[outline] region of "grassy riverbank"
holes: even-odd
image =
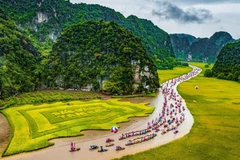
[[[240,149],[239,141],[240,137],[240,95],[239,93],[240,87],[239,83],[230,81],[215,79],[217,78],[208,78],[204,77],[202,72],[199,76],[181,84],[178,88],[179,92],[185,100],[190,111],[194,117],[194,124],[192,129],[189,134],[180,139],[159,147],[133,155],[123,157],[122,160],[138,160],[142,159],[149,160],[174,160],[178,159],[185,160],[201,160],[205,159],[218,160],[235,160],[239,159],[240,155],[239,151]],[[190,63],[193,65],[200,67],[204,70],[204,64],[200,63]],[[194,89],[196,85],[200,86],[198,90]]]

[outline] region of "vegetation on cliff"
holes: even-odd
[[[227,45],[224,47],[223,48],[219,54],[215,63],[211,71],[210,69],[209,69],[205,71],[205,76],[208,77],[214,76],[220,79],[224,79],[236,81],[240,82],[240,42],[235,42],[237,43],[232,43]]]
[[[11,95],[15,95],[21,92],[32,91],[36,88],[38,80],[38,76],[37,65],[40,60],[40,55],[35,49],[28,39],[22,35],[16,27],[15,23],[6,16],[0,8],[0,99],[8,97]]]
[[[193,42],[195,42],[197,40],[196,37],[192,36],[193,35],[183,34],[170,34],[170,37],[172,45],[173,51],[177,59],[181,61],[186,61],[188,51],[190,48]]]
[[[49,56],[49,63],[47,66],[48,70],[44,73],[48,75],[46,84],[51,87],[56,87],[82,89],[103,90],[112,94],[127,94],[135,92],[149,91],[152,92],[159,86],[157,70],[151,58],[147,54],[141,42],[140,38],[136,37],[130,32],[121,27],[114,22],[107,22],[101,21],[97,22],[93,21],[73,25],[62,33]]]

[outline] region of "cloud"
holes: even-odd
[[[157,16],[161,19],[172,20],[185,24],[186,23],[196,23],[200,24],[205,22],[205,21],[213,19],[213,17],[210,11],[205,9],[197,9],[192,7],[185,10],[182,9],[175,5],[168,2],[156,2],[157,6],[157,9],[153,9],[152,11],[152,15]]]
[[[213,4],[228,3],[240,3],[240,0],[169,0],[170,2],[179,3],[195,4]],[[156,0],[158,1],[160,0]]]

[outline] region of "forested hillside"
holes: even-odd
[[[109,8],[98,5],[77,4],[73,4],[68,1],[64,0],[0,0],[1,8],[16,22],[18,26],[24,34],[28,36],[31,40],[36,48],[44,54],[48,54],[50,51],[53,43],[63,30],[65,28],[70,27],[70,25],[80,22],[84,22],[90,20],[95,20],[114,21],[123,27],[134,33],[134,35],[139,36],[142,40],[142,45],[146,48],[147,52],[153,58],[156,65],[159,69],[163,69],[172,68],[176,63],[172,49],[169,35],[149,21],[148,20],[140,19],[134,16],[130,16],[126,18],[121,14]]]
[[[240,82],[240,42],[236,42],[236,43],[229,44],[224,47],[219,54],[212,70],[208,70],[205,72],[205,76],[209,77],[212,76],[222,79],[232,80]]]
[[[147,51],[147,53],[154,57],[153,59],[158,69],[165,69],[169,68],[172,69],[176,63],[176,60],[173,52],[171,43],[169,35],[164,31],[153,24],[151,21],[143,19],[139,19],[138,17],[134,16],[130,16],[125,19],[123,24],[122,26],[128,30],[133,32],[136,36],[138,36],[142,38],[143,44]]]
[[[220,51],[222,47],[223,47],[228,43],[234,42],[234,40],[230,34],[226,32],[217,32],[213,34],[210,38],[196,38],[190,35],[184,34],[174,34],[170,35],[174,53],[177,59],[180,60],[194,61],[207,62],[215,62],[216,58]]]
[[[105,22],[101,20],[100,22],[90,21],[73,25],[62,33],[57,42],[53,47],[53,51],[49,54],[50,60],[48,66],[47,74],[49,75],[48,82],[48,86],[55,87],[82,89],[86,88],[96,90],[103,90],[112,94],[127,94],[135,92],[149,91],[151,92],[158,88],[159,86],[157,70],[151,58],[147,54],[141,42],[140,38],[136,37],[130,32],[121,27],[114,22]]]
[[[0,99],[8,97],[11,95],[15,95],[21,92],[32,91],[37,87],[38,83],[38,75],[37,66],[40,61],[40,53],[37,52],[29,40],[20,33],[16,26],[14,22],[8,19],[8,18],[0,8]]]

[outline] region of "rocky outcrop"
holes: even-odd
[[[36,22],[39,23],[48,22],[49,18],[47,14],[48,13],[38,12],[37,13]]]
[[[186,34],[170,34],[170,37],[172,45],[173,51],[177,59],[178,58],[179,60],[183,60],[183,61],[187,59],[191,59],[192,55],[190,54],[188,54],[188,49],[189,51],[190,47],[194,41],[195,42],[197,40],[196,37]]]

